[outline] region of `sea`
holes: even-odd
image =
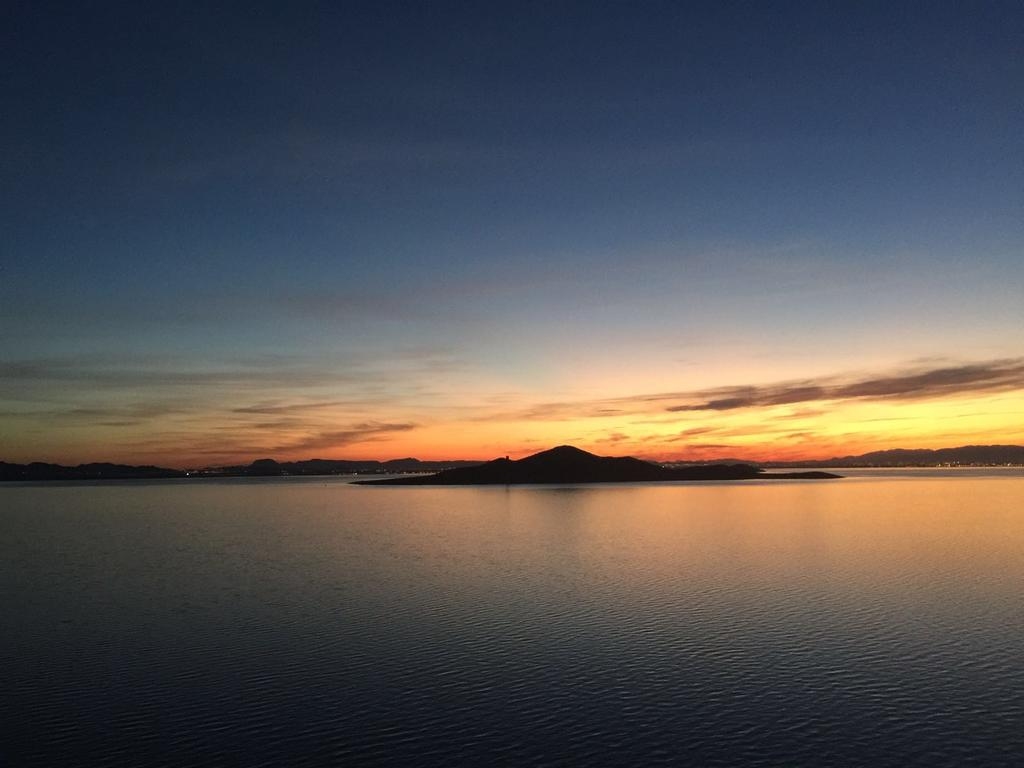
[[[20,484],[0,485],[0,765],[5,766],[969,766],[1024,766],[1024,469],[848,470],[840,480],[522,487],[371,487],[341,477]]]

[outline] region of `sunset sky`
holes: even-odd
[[[262,458],[490,458],[570,443],[599,453],[657,458],[823,458],[872,450],[1024,442],[1024,3],[971,3],[433,3],[17,4],[0,23],[0,461],[104,461],[194,468]]]

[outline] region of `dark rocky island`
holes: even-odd
[[[732,480],[761,479],[826,479],[840,476],[820,471],[767,474],[757,467],[746,464],[724,464],[695,466],[671,469],[632,457],[601,457],[570,446],[561,446],[518,460],[500,458],[477,466],[448,469],[435,474],[362,481],[358,484],[405,485],[471,485],[552,484]]]

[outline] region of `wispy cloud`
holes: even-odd
[[[300,386],[347,379],[365,379],[367,372],[341,372],[335,368],[298,360],[278,358],[274,356],[200,367],[193,362],[189,365],[183,361],[138,357],[81,357],[31,359],[0,362],[0,381],[13,385],[32,384],[36,385],[67,384],[92,387],[132,389],[149,386],[172,387],[220,386],[248,389],[258,389],[270,386]]]
[[[354,444],[384,440],[393,434],[411,431],[419,425],[412,423],[397,423],[367,422],[351,425],[345,428],[316,432],[289,443],[274,447],[274,451],[288,452],[339,448]]]
[[[722,411],[761,406],[771,406],[820,401],[860,399],[921,399],[970,393],[1009,391],[1024,388],[1024,359],[1017,358],[922,370],[891,373],[844,381],[836,378],[776,384],[762,387],[726,387],[691,394],[686,397],[697,402],[669,406],[666,410],[672,412],[699,411]]]
[[[366,398],[360,399],[331,400],[307,402],[294,402],[266,401],[230,409],[233,414],[258,415],[268,416],[294,414],[298,415],[338,408],[366,407],[374,402]]]
[[[681,439],[712,433],[718,431],[716,428],[710,427],[700,427],[696,428],[692,428],[683,430],[677,434],[677,437]]]
[[[238,413],[269,413],[325,407],[331,404],[295,399],[298,392],[311,392],[321,388],[344,389],[347,402],[336,401],[335,405],[364,404],[367,398],[378,398],[398,390],[409,392],[422,389],[427,379],[466,371],[468,365],[445,349],[412,347],[407,349],[391,350],[390,354],[354,352],[345,358],[329,362],[304,356],[270,354],[230,360],[195,360],[139,355],[76,355],[0,361],[0,395],[29,396],[43,388],[62,389],[69,392],[129,390],[150,392],[173,390],[193,395],[197,390],[230,392],[244,402],[235,409]],[[260,398],[257,402],[245,403],[248,398]]]
[[[839,375],[756,386],[740,385],[698,390],[640,394],[605,399],[538,403],[515,410],[480,414],[473,418],[480,421],[569,421],[578,419],[640,414],[731,411],[745,408],[802,405],[790,418],[819,416],[824,410],[814,403],[861,399],[884,400],[909,400],[1003,392],[1024,389],[1024,358],[1011,358],[929,368],[914,367],[865,375]]]

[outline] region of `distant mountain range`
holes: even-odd
[[[146,479],[185,477],[186,473],[182,471],[152,466],[131,466],[108,463],[93,463],[77,465],[72,467],[40,462],[25,464],[16,464],[0,462],[0,481],[40,481],[63,480]]]
[[[896,449],[870,452],[864,454],[813,461],[785,462],[762,462],[761,467],[827,467],[831,468],[856,467],[940,466],[944,465],[979,466],[1024,465],[1024,445],[969,445],[955,448],[934,449]]]
[[[483,463],[479,461],[423,461],[413,458],[401,458],[382,462],[373,460],[333,460],[315,459],[293,462],[278,462],[272,459],[259,459],[247,465],[218,467],[189,471],[149,466],[135,466],[107,463],[94,463],[70,466],[38,462],[27,464],[0,463],[0,481],[94,480],[155,479],[186,477],[242,477],[344,475],[356,474],[428,473],[456,467],[474,466]]]
[[[803,472],[768,474],[749,464],[711,465],[672,469],[631,457],[601,457],[571,446],[559,446],[519,460],[500,458],[480,465],[445,470],[435,474],[359,481],[360,484],[389,485],[482,485],[631,482],[767,479],[821,479],[838,477],[827,472]]]
[[[315,459],[291,462],[278,462],[272,459],[267,458],[257,460],[247,465],[229,466],[205,469],[192,473],[198,475],[247,476],[264,476],[297,475],[303,476],[324,475],[383,473],[435,472],[446,469],[478,465],[483,462],[464,460],[442,461],[423,461],[413,458],[401,458],[382,462],[373,460],[335,460]]]
[[[261,459],[246,465],[218,467],[187,472],[179,470],[152,466],[135,466],[107,463],[93,463],[70,466],[39,462],[20,464],[0,462],[0,481],[90,480],[109,479],[152,479],[203,476],[211,477],[252,476],[433,473],[450,470],[495,465],[490,471],[499,471],[503,465],[489,462],[463,460],[441,461],[420,461],[414,458],[403,458],[386,461],[313,459],[293,462],[278,462],[272,459]],[[1024,466],[1024,446],[1015,445],[969,446],[941,449],[895,449],[827,459],[789,462],[749,462],[737,459],[721,459],[714,461],[668,463],[661,466],[672,471],[693,470],[724,466],[759,466],[765,468],[818,468],[928,466],[996,466],[1007,465]],[[608,465],[601,471],[607,476],[621,470]],[[643,465],[659,467],[642,461]]]

